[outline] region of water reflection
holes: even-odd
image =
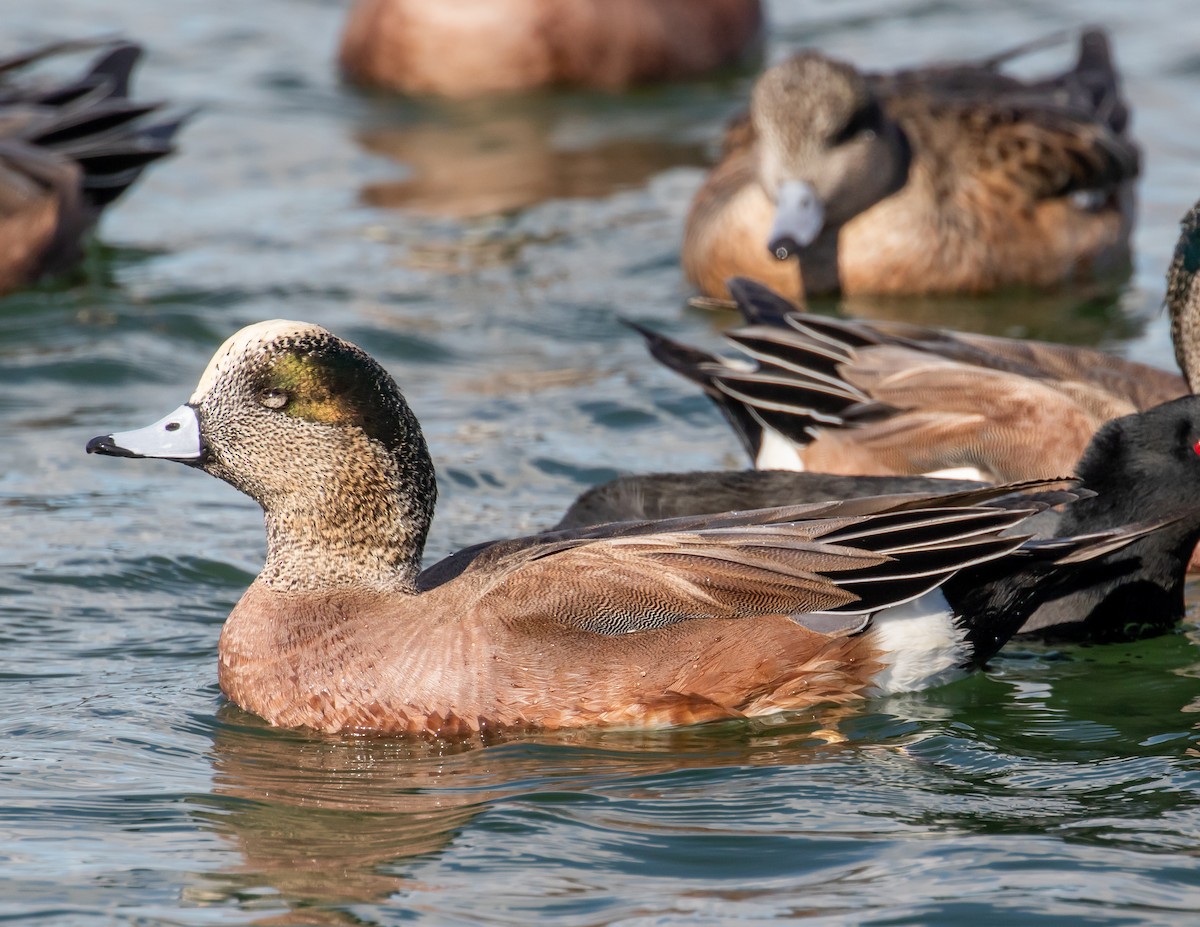
[[[912,739],[903,750],[905,758],[925,770],[908,791],[908,800],[894,811],[895,819],[914,826],[976,834],[1056,833],[1064,841],[1097,847],[1127,845],[1148,849],[1163,845],[1164,833],[1200,828],[1200,750],[1200,724],[1194,719],[1200,699],[1200,664],[1196,663],[1198,631],[1193,629],[1134,645],[1114,644],[1058,651],[1039,645],[1006,656],[989,677],[973,679],[970,685],[980,695],[968,709],[956,687],[927,693],[933,705],[952,698],[956,729],[933,730]],[[895,759],[883,752],[882,762],[895,766]]]
[[[467,218],[513,211],[554,199],[603,197],[620,190],[640,187],[650,178],[672,167],[707,165],[706,148],[694,139],[675,141],[650,115],[635,108],[618,113],[590,112],[584,98],[552,97],[543,99],[424,107],[418,115],[414,109],[393,108],[378,124],[362,129],[356,137],[363,149],[405,165],[408,177],[365,184],[359,196],[369,206],[405,209],[432,216]],[[614,118],[614,124],[606,125],[606,115]],[[571,101],[582,104],[576,113]]]
[[[749,840],[784,841],[798,861],[805,846],[899,845],[894,841],[1056,834],[1079,847],[1153,846],[1169,833],[1200,826],[1200,765],[1191,757],[1200,732],[1193,724],[1200,683],[1194,640],[1179,634],[1135,645],[1086,648],[1064,653],[1038,645],[1001,660],[991,674],[928,693],[740,724],[720,724],[660,732],[577,731],[562,735],[506,739],[491,745],[337,736],[273,729],[230,705],[220,711],[212,737],[213,786],[200,817],[235,844],[242,864],[207,881],[206,900],[262,911],[268,924],[361,924],[362,905],[394,907],[453,895],[469,882],[480,854],[508,854],[513,871],[541,872],[564,852],[586,871],[640,871],[643,835],[662,841],[704,841],[719,872],[733,864],[712,847]],[[774,881],[747,883],[745,901],[768,900]],[[833,901],[857,885],[830,880],[820,890]],[[607,856],[615,839],[629,857],[619,865]],[[799,862],[779,859],[777,875],[803,870]],[[848,788],[857,796],[852,807],[836,805]],[[605,879],[605,893],[621,890]],[[864,758],[873,772],[863,779]]]
[[[203,819],[235,842],[244,862],[240,869],[217,877],[213,891],[220,897],[239,897],[252,887],[268,886],[296,911],[307,909],[302,919],[272,917],[263,923],[341,923],[334,913],[326,920],[311,920],[311,907],[362,904],[423,887],[400,868],[405,862],[444,851],[478,816],[508,799],[536,797],[561,809],[568,794],[588,803],[587,796],[614,790],[646,801],[664,793],[648,779],[685,770],[796,765],[830,761],[846,749],[840,729],[863,713],[861,706],[840,706],[802,716],[750,724],[714,725],[664,732],[580,732],[507,741],[482,749],[473,744],[322,735],[271,728],[228,704],[220,711],[212,748],[213,787]]]
[[[1145,304],[1151,296],[1124,290],[1119,280],[1076,286],[1049,293],[1008,293],[983,297],[917,296],[899,299],[864,295],[811,301],[810,306],[814,312],[839,314],[847,317],[893,321],[933,327],[1086,346],[1110,346],[1142,337],[1156,307]],[[715,301],[701,299],[693,300],[698,312],[712,313],[712,326],[719,330],[738,324],[741,316]]]
[[[978,298],[918,298],[899,300],[865,296],[842,299],[839,309],[845,315],[992,334],[1087,346],[1113,345],[1137,338],[1143,334],[1150,315],[1138,303],[1141,294],[1131,294],[1129,299],[1123,298],[1123,280],[1109,281],[1070,287],[1051,293],[1025,292]]]

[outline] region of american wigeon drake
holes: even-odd
[[[1187,394],[1200,372],[1200,202],[1183,217],[1180,237],[1167,276],[1166,300],[1180,375],[1086,348],[925,328],[899,323],[843,320],[801,313],[795,305],[757,282],[738,278],[729,283],[737,306],[749,324],[725,333],[750,359],[729,360],[680,344],[639,326],[655,358],[701,386],[728,418],[757,467],[869,475],[928,474],[1006,481],[1068,474],[1101,423]]]
[[[657,726],[750,716],[872,694],[917,689],[956,677],[994,653],[1041,600],[1088,568],[1087,561],[1136,538],[1144,529],[1036,543],[1000,534],[1070,491],[1049,491],[1050,500],[990,501],[1007,490],[993,489],[954,497],[906,495],[562,532],[482,546],[420,572],[420,559],[436,496],[434,471],[419,425],[390,375],[364,351],[311,324],[273,320],[242,329],[217,350],[188,403],[147,429],[93,438],[87,451],[117,456],[172,458],[216,475],[260,502],[266,516],[267,558],[262,571],[227,619],[219,643],[219,681],[231,701],[277,725],[458,736],[513,729],[592,725]]]
[[[426,0],[359,0],[352,9],[341,42],[339,61],[343,73],[355,83],[411,94],[459,98],[491,93],[524,91],[557,86],[618,90],[642,83],[690,78],[746,60],[758,51],[764,21],[760,0],[460,0],[452,4],[431,3]]]
[[[1078,462],[1067,471],[1079,478],[1082,489],[1093,492],[1064,509],[1048,510],[1021,523],[1020,530],[1042,538],[1088,534],[1142,521],[1159,523],[1159,529],[1101,560],[1092,582],[1041,605],[1023,624],[1019,633],[1098,642],[1139,639],[1165,633],[1178,625],[1185,613],[1185,582],[1190,557],[1200,537],[1200,396],[1188,396],[1103,423]],[[563,529],[604,522],[669,518],[712,512],[809,503],[887,493],[965,491],[984,485],[977,482],[916,476],[858,476],[775,470],[667,473],[623,477],[585,491],[572,505],[556,527]]]
[[[48,84],[5,80],[15,70],[41,58],[90,44],[62,42],[0,60],[0,294],[70,268],[82,257],[84,241],[105,208],[129,188],[147,165],[173,152],[172,140],[183,118],[150,119],[163,105],[129,100],[129,80],[142,52],[138,45],[126,42],[111,43],[82,75],[72,81]]]
[[[1128,266],[1134,182],[1139,170],[1139,151],[1127,133],[1128,116],[1104,32],[1090,29],[1081,38],[1078,62],[1069,72],[1027,83],[999,73],[999,65],[1024,49],[974,64],[952,64],[889,74],[869,74],[815,51],[805,51],[764,72],[752,91],[749,116],[730,125],[720,162],[696,194],[686,224],[682,255],[686,275],[705,295],[725,295],[727,278],[752,277],[791,297],[839,292],[887,294],[977,293],[1015,285],[1042,287],[1119,272]]]

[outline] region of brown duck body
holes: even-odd
[[[19,181],[19,192],[14,189],[14,177],[0,178],[0,184],[8,182],[8,188],[0,192],[6,199],[15,200],[12,210],[2,210],[0,216],[0,293],[9,292],[43,276],[47,255],[52,252],[57,230],[66,223],[64,217],[78,207],[69,201],[75,182],[74,172],[68,169],[61,189],[65,195],[59,195],[58,191],[35,186],[25,181]]]
[[[542,87],[569,86],[617,90],[641,83],[692,77],[738,62],[757,47],[763,25],[759,0],[468,0],[446,5],[418,0],[361,0],[352,9],[342,39],[339,59],[343,72],[355,82],[412,94],[464,97],[488,93],[526,91]]]
[[[219,680],[223,692],[237,704],[277,725],[453,736],[527,729],[553,729],[595,725],[659,727],[749,716],[862,697],[882,663],[870,636],[831,636],[812,631],[782,615],[760,617],[751,624],[708,617],[622,636],[605,636],[563,625],[548,616],[513,627],[510,615],[487,607],[472,609],[463,601],[481,593],[484,583],[469,580],[469,591],[456,584],[424,593],[410,607],[422,617],[416,621],[396,596],[355,592],[327,594],[277,592],[256,581],[224,624],[219,651]],[[597,667],[620,667],[620,673],[597,671]]]
[[[740,121],[730,129],[721,161],[695,196],[686,226],[682,258],[686,275],[704,294],[726,295],[725,280],[735,276],[751,277],[792,298],[839,291],[848,294],[976,293],[1012,286],[1050,287],[1069,281],[1117,273],[1128,267],[1138,153],[1126,134],[1126,116],[1102,32],[1085,34],[1079,64],[1065,76],[1026,85],[997,73],[995,63],[860,77],[862,93],[881,108],[884,127],[901,139],[888,158],[893,170],[901,161],[899,178],[881,199],[854,203],[853,182],[837,190],[833,176],[855,165],[833,163],[838,144],[783,133],[772,144],[790,151],[808,143],[819,151],[806,153],[794,176],[829,188],[825,211],[839,214],[795,260],[777,261],[768,245],[776,211],[763,160],[787,160],[764,149],[763,131],[798,107],[817,109],[824,105],[819,86],[775,105],[768,115]],[[812,118],[821,126],[858,117],[831,113]]]

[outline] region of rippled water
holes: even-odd
[[[617,314],[710,342],[722,320],[687,308],[677,258],[682,217],[722,123],[747,90],[745,79],[669,88],[619,98],[561,94],[482,105],[419,105],[359,96],[339,87],[330,65],[343,5],[322,0],[107,0],[6,0],[4,49],[53,36],[121,31],[149,45],[139,93],[201,107],[173,160],[157,167],[106,220],[86,270],[71,280],[0,299],[0,655],[0,920],[53,924],[754,924],[785,919],[821,924],[1193,924],[1200,904],[1200,643],[1195,630],[1131,646],[1011,649],[983,675],[942,690],[802,716],[654,734],[593,733],[517,740],[483,750],[273,730],[223,703],[215,683],[219,624],[258,568],[264,543],[258,509],[223,484],[169,463],[87,459],[81,447],[92,434],[149,423],[185,399],[213,348],[240,325],[276,315],[317,321],[363,345],[393,370],[426,428],[439,468],[443,499],[429,554],[551,523],[580,489],[620,472],[742,465],[734,440],[703,399],[649,362]],[[1119,293],[978,301],[858,301],[846,310],[1096,344],[1168,366],[1173,361],[1159,304],[1177,220],[1200,193],[1200,61],[1193,4],[892,2],[778,3],[770,56],[805,42],[881,67],[941,56],[982,54],[1057,28],[1099,20],[1112,28],[1146,155],[1135,276]]]

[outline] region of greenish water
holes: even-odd
[[[734,439],[702,398],[650,362],[618,313],[709,344],[723,320],[689,309],[677,265],[681,221],[707,151],[747,88],[743,80],[643,92],[628,97],[552,96],[472,106],[419,106],[363,97],[339,88],[330,64],[344,6],[324,0],[172,0],[7,0],[4,49],[66,33],[124,32],[150,46],[139,93],[204,107],[183,135],[180,155],[155,169],[107,218],[86,273],[0,301],[0,922],[28,924],[374,924],[749,925],[785,920],[819,924],[1195,924],[1200,902],[1200,638],[1193,625],[1170,637],[1128,646],[1010,649],[981,676],[941,690],[805,715],[655,734],[589,733],[518,740],[483,749],[276,731],[223,703],[216,685],[216,640],[222,620],[259,567],[263,545],[259,511],[227,486],[174,464],[85,458],[87,437],[151,422],[186,398],[214,347],[244,323],[280,316],[316,321],[365,346],[393,372],[425,425],[443,492],[430,557],[480,539],[550,524],[583,487],[621,472],[742,465]],[[961,302],[854,303],[848,310],[1099,345],[1166,366],[1173,363],[1159,301],[1178,219],[1200,193],[1200,62],[1192,4],[921,2],[779,3],[771,55],[804,41],[880,67],[937,57],[983,54],[1059,27],[1101,21],[1112,28],[1145,157],[1135,275],[1119,292]]]

